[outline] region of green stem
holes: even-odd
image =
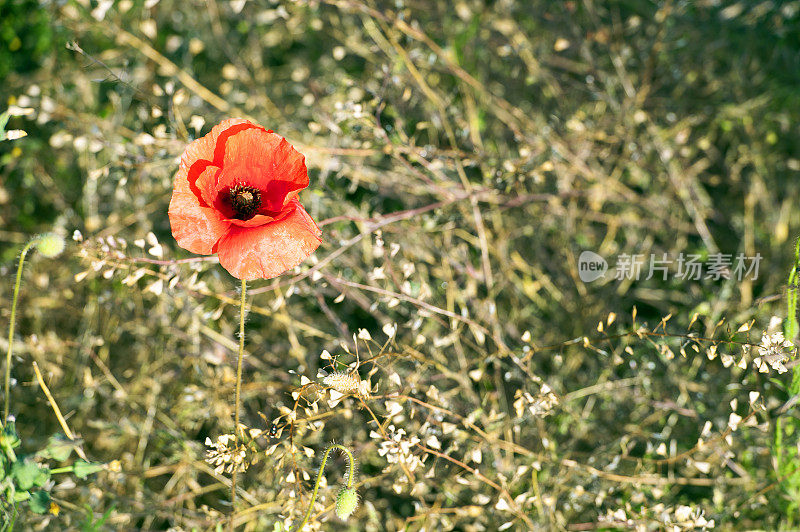
[[[775,421],[774,449],[773,453],[779,483],[792,501],[785,506],[787,515],[797,511],[796,494],[796,489],[792,487],[797,484],[800,471],[798,464],[798,454],[791,442],[785,442],[784,437],[790,437],[795,443],[797,439],[796,431],[800,427],[795,419],[791,417],[785,421],[780,416]],[[787,318],[784,329],[785,338],[794,344],[799,330],[797,317],[798,305],[798,283],[800,279],[800,237],[795,244],[794,262],[790,271],[787,283]],[[800,368],[795,367],[792,371],[792,378],[789,388],[790,396],[800,395]],[[794,523],[794,516],[789,516],[790,523]]]
[[[355,460],[351,451],[345,447],[339,444],[331,444],[326,450],[323,456],[318,475],[316,479],[307,511],[302,522],[296,532],[301,532],[309,520],[311,515],[321,479],[323,475],[327,460],[330,453],[333,449],[338,449],[344,452],[348,458],[349,464],[346,486],[347,489],[351,489],[354,483],[355,467]]]
[[[800,267],[800,238],[798,238],[795,247],[794,263],[792,266],[787,283],[787,321],[785,333],[786,338],[793,343],[798,333],[797,311],[798,295],[798,278]]]
[[[38,241],[35,237],[22,250],[19,261],[13,295],[10,319],[8,342],[8,348],[6,358],[5,379],[4,383],[5,389],[5,397],[3,422],[4,426],[8,420],[10,409],[10,376],[12,359],[14,330],[18,297],[21,280],[24,261],[27,254],[31,247]]]
[[[245,335],[245,309],[246,287],[246,281],[242,280],[241,288],[240,315],[239,345],[237,363],[234,405],[234,429],[235,447],[237,454],[239,449],[240,398]],[[234,522],[236,491],[236,479],[237,473],[235,465],[231,479],[231,514],[229,524],[229,530],[233,532],[235,526]]]

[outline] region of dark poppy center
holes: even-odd
[[[245,220],[252,218],[255,215],[262,204],[261,191],[254,187],[243,185],[236,185],[229,190],[229,198],[230,204],[234,212],[234,218]]]

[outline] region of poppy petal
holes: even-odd
[[[202,161],[198,161],[190,170],[188,180],[193,193],[198,197],[201,205],[208,207],[214,207],[217,198],[216,187],[217,176],[220,172],[220,168]],[[195,171],[195,167],[202,171],[198,172]]]
[[[190,188],[187,176],[187,172],[182,165],[174,178],[174,186],[168,212],[172,233],[178,244],[183,248],[193,253],[200,254],[211,254],[213,247],[228,230],[231,224],[224,219],[222,215],[214,209],[201,206],[197,197]]]
[[[186,148],[181,158],[181,166],[188,170],[193,164],[199,160],[213,161],[217,141],[221,133],[233,126],[246,123],[258,128],[246,119],[238,118],[232,118],[224,121],[214,126],[210,132],[204,136],[191,142]]]
[[[320,230],[299,202],[293,201],[294,208],[291,213],[281,220],[257,227],[245,227],[233,226],[218,243],[217,248],[220,264],[236,278],[246,280],[276,277],[299,264],[314,252],[321,242],[319,236]]]
[[[226,219],[232,224],[241,227],[256,227],[277,221],[278,221],[291,213],[288,211],[283,211],[283,212],[264,214],[257,214],[247,220],[232,218]]]
[[[218,178],[217,187],[218,191],[238,184],[244,184],[255,187],[262,191],[262,210],[275,212],[281,210],[292,198],[291,193],[307,187],[309,180],[304,156],[298,152],[282,137],[272,132],[261,129],[250,128],[239,132],[227,138],[225,142],[225,154],[221,164],[223,169]]]

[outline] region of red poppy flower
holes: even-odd
[[[222,266],[235,277],[244,280],[275,277],[301,263],[317,248],[321,241],[319,228],[297,199],[298,192],[308,186],[309,180],[303,155],[298,152],[282,137],[244,119],[229,119],[212,128],[211,132],[189,144],[181,158],[168,211],[173,236],[181,247],[198,254],[217,254]]]

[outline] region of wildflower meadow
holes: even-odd
[[[800,1],[686,0],[453,0],[0,0],[0,318],[3,392],[0,425],[0,531],[379,531],[800,530],[800,382],[798,306],[800,262]]]

